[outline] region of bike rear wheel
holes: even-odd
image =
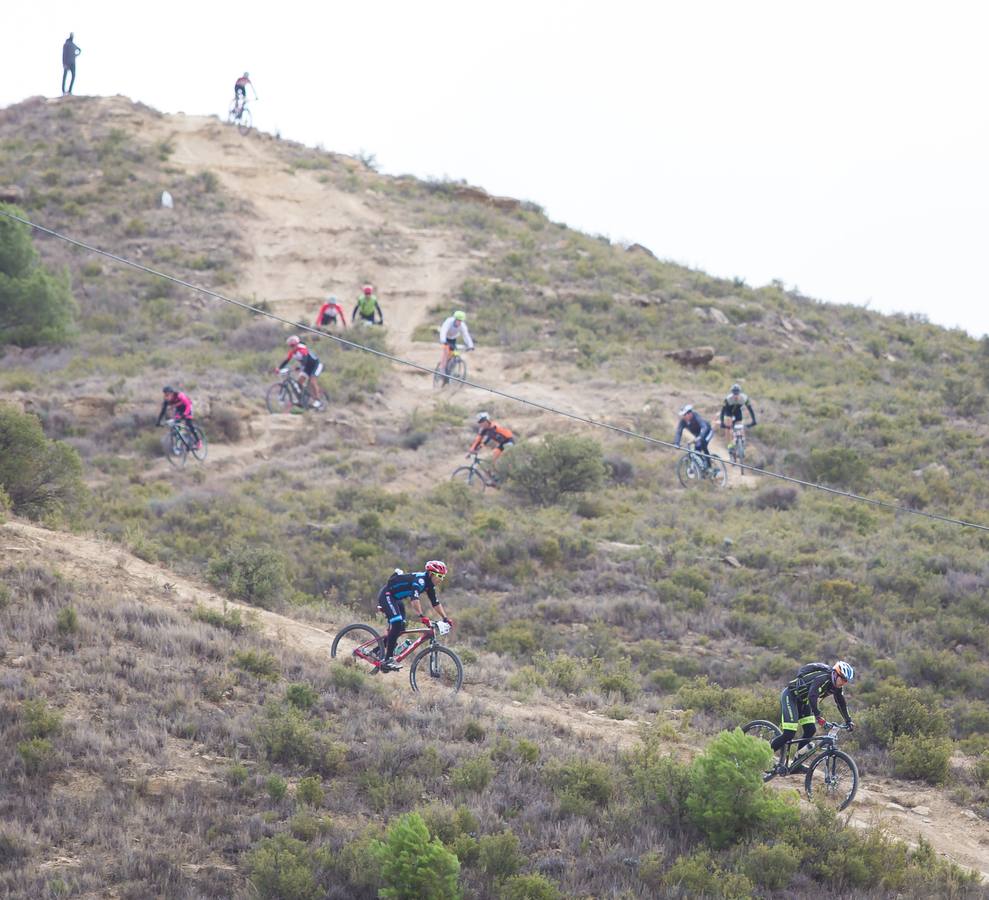
[[[184,466],[187,460],[189,448],[179,431],[172,429],[163,440],[164,452],[170,463],[175,467],[180,468]]]
[[[193,425],[192,436],[192,447],[191,452],[197,460],[202,461],[206,460],[208,449],[208,443],[205,434],[197,427]]]
[[[684,454],[677,464],[677,476],[682,486],[686,487],[690,487],[697,484],[701,480],[702,474],[693,456]]]
[[[445,647],[434,645],[419,652],[413,660],[410,670],[410,683],[413,691],[417,692],[425,699],[444,699],[458,692],[463,682],[463,665],[456,653]]]
[[[249,133],[252,127],[252,115],[250,109],[245,106],[242,110],[237,122],[238,129],[241,135],[245,135]]]
[[[451,477],[451,481],[465,481],[469,487],[474,488],[483,493],[486,486],[485,480],[475,468],[466,466],[456,468]]]
[[[782,734],[781,728],[775,724],[767,720],[755,720],[741,726],[741,731],[745,734],[764,740],[770,743],[777,737]],[[772,767],[771,769],[763,773],[763,781],[768,781],[772,779],[776,773]]]
[[[708,461],[709,466],[706,475],[707,480],[710,481],[719,487],[724,487],[727,483],[728,475],[727,468],[721,457],[711,454]]]
[[[372,663],[357,653],[358,649],[364,648],[362,652],[366,655],[372,656],[376,654],[380,658],[384,651],[385,643],[385,638],[369,625],[359,623],[348,625],[336,634],[332,643],[330,652],[331,658],[336,658],[340,655],[350,657],[369,670],[376,670]],[[346,654],[340,644],[345,641],[354,642],[358,645]],[[377,641],[377,647],[363,647],[371,640]]]
[[[857,766],[853,759],[844,752],[837,750],[829,750],[815,760],[805,778],[805,790],[809,799],[822,802],[836,811],[844,810],[853,800],[857,791],[859,776]]]
[[[274,414],[290,412],[295,401],[292,390],[283,382],[279,382],[269,387],[266,393],[266,403],[269,413]]]

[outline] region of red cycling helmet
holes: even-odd
[[[441,579],[445,578],[448,573],[448,567],[444,562],[437,560],[429,560],[425,565],[425,570]]]
[[[363,293],[366,295],[371,295],[373,292],[373,287],[369,284],[365,284],[363,288]]]

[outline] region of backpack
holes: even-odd
[[[814,662],[800,667],[797,672],[796,677],[790,684],[796,683],[801,684],[809,680],[814,676],[826,672],[830,672],[832,667],[828,664],[819,662]]]

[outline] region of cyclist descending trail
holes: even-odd
[[[203,443],[202,435],[193,420],[192,403],[189,397],[185,393],[175,390],[171,385],[167,385],[162,388],[163,400],[155,425],[160,426],[167,413],[178,423],[187,427],[190,434],[195,438],[196,442],[190,449],[194,451],[200,449]]]
[[[443,582],[449,572],[446,564],[438,560],[429,560],[421,572],[405,573],[397,569],[378,594],[378,604],[389,622],[389,630],[386,638],[380,670],[385,672],[396,671],[401,668],[394,661],[395,648],[399,637],[405,629],[406,615],[404,600],[409,599],[416,614],[424,625],[429,625],[431,620],[422,611],[420,596],[424,592],[446,625],[452,624],[436,594],[436,585]]]
[[[318,377],[323,371],[324,365],[319,359],[301,340],[298,336],[292,335],[285,341],[289,348],[288,356],[273,371],[280,372],[291,364],[293,360],[298,361],[301,367],[304,378],[308,380],[308,391],[312,398],[311,403],[314,408],[319,409],[325,404],[325,394],[321,389],[318,383]]]

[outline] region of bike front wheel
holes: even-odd
[[[237,122],[238,129],[241,135],[245,135],[249,133],[252,127],[252,115],[250,109],[245,106],[242,110]]]
[[[410,682],[412,689],[426,699],[444,699],[459,691],[463,682],[463,665],[457,654],[448,648],[435,645],[424,649],[414,658],[410,670]]]
[[[822,802],[836,811],[844,810],[853,800],[857,791],[859,776],[857,765],[851,757],[838,749],[826,752],[815,760],[805,778],[805,790],[809,799]]]
[[[451,477],[451,481],[465,481],[468,486],[475,489],[482,494],[486,486],[485,480],[475,468],[467,466],[456,468]]]
[[[266,405],[270,414],[287,413],[291,411],[294,402],[294,398],[290,388],[286,386],[284,382],[280,382],[269,387],[266,393]]]
[[[453,378],[462,380],[467,378],[467,368],[465,360],[460,356],[454,356],[448,362],[446,368],[446,373]],[[451,382],[455,386],[459,386],[459,382]]]
[[[690,487],[696,484],[701,480],[702,474],[700,469],[694,457],[690,455],[684,455],[679,461],[677,465],[677,476],[682,486],[686,487]]]
[[[176,431],[170,431],[168,435],[163,439],[164,452],[170,463],[175,467],[180,468],[184,466],[187,460],[187,456],[189,449],[181,434]]]
[[[351,624],[339,631],[333,640],[330,651],[331,659],[346,655],[354,659],[372,669],[376,668],[367,657],[380,658],[384,651],[384,638],[371,626],[364,624]],[[347,655],[343,651],[340,644],[345,641],[354,642],[358,645]],[[376,642],[376,646],[371,644],[372,641]]]

